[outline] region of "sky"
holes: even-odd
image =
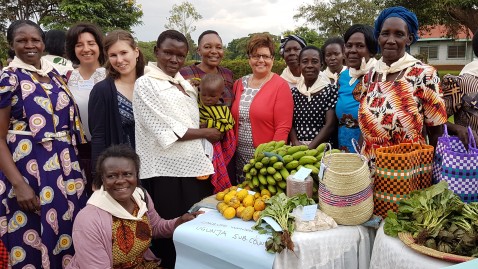
[[[275,35],[279,35],[286,30],[292,30],[304,23],[304,21],[295,21],[293,17],[297,12],[298,8],[303,4],[312,4],[315,0],[189,0],[194,6],[196,10],[203,18],[196,23],[196,29],[191,35],[196,44],[198,36],[205,30],[214,30],[219,33],[225,46],[233,39],[244,37],[251,33],[262,32],[268,32]],[[136,2],[142,6],[143,14],[142,20],[143,24],[132,28],[138,41],[155,41],[161,32],[165,30],[164,26],[167,22],[167,18],[174,4],[180,5],[183,0],[136,0]]]

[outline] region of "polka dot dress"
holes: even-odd
[[[326,112],[331,109],[335,109],[335,105],[337,101],[337,90],[336,86],[330,84],[319,92],[311,96],[311,100],[309,101],[308,97],[300,93],[296,87],[292,88],[292,92],[294,103],[293,125],[296,131],[299,141],[312,141],[319,133],[325,124]]]
[[[241,182],[244,180],[244,176],[242,172],[244,166],[253,156],[255,149],[253,145],[252,137],[251,124],[250,120],[249,113],[250,106],[255,95],[259,92],[260,88],[254,89],[248,86],[248,81],[251,75],[249,75],[242,78],[242,81],[244,90],[240,98],[239,109],[238,130],[236,162],[237,176],[238,181]]]

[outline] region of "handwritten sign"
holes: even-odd
[[[200,215],[195,219],[177,227],[174,233],[174,241],[177,253],[176,268],[233,268],[237,267],[244,268],[272,268],[275,255],[266,252],[265,247],[265,242],[271,236],[266,234],[262,235],[251,228],[255,223],[251,221],[246,222],[239,219],[226,220],[220,213],[214,210]]]

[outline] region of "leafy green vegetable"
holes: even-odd
[[[417,243],[425,245],[440,251],[469,256],[478,256],[478,211],[478,203],[464,204],[454,192],[448,189],[448,184],[443,181],[426,189],[418,191],[411,192],[407,198],[400,201],[397,213],[389,211],[388,216],[385,220],[384,229],[385,234],[396,237],[401,232],[408,232],[412,233]]]
[[[289,198],[283,192],[270,198],[266,203],[266,207],[262,212],[260,217],[252,228],[262,234],[269,233],[273,236],[266,241],[266,251],[273,253],[280,253],[285,248],[293,251],[294,246],[291,237],[295,229],[294,217],[290,214],[294,208],[301,205],[304,206],[315,204],[313,199],[308,198],[306,194],[299,194]],[[275,232],[270,225],[261,225],[266,222],[262,219],[265,217],[270,217],[276,221],[280,226],[283,232]]]

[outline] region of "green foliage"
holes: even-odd
[[[327,2],[319,0],[314,0],[314,4],[304,4],[299,7],[298,11],[294,16],[294,20],[305,19],[309,25],[310,24],[318,26],[319,31],[323,33],[325,37],[342,36],[345,31],[352,25],[358,23],[373,25],[374,20],[381,9],[380,1],[375,2],[374,0],[331,0]]]
[[[62,0],[0,0],[0,31],[5,32],[8,26],[9,22],[16,20],[23,19],[29,19],[37,22],[41,20],[42,18],[51,14],[57,12],[59,5]]]
[[[237,59],[231,60],[225,59],[221,62],[221,66],[222,66],[229,69],[233,72],[234,78],[235,80],[241,78],[241,77],[252,73],[251,69],[249,65],[248,59]],[[281,59],[276,59],[275,61],[274,59],[274,64],[272,70],[272,72],[276,73],[280,75],[286,66],[285,62]]]
[[[146,63],[150,61],[153,62],[157,61],[156,60],[156,58],[154,54],[154,46],[156,45],[156,41],[148,41],[150,42],[139,41],[138,44],[138,46],[143,54],[145,59]]]
[[[235,39],[234,39],[228,43],[224,58],[227,59],[247,59],[247,44],[249,40],[253,35],[257,34],[259,33],[252,33],[247,36],[248,37],[243,37]],[[275,52],[276,58],[280,57],[279,52],[280,40],[280,36],[273,35],[267,32],[263,32],[263,33],[271,35],[274,41],[276,50]]]
[[[293,30],[287,30],[282,33],[283,36],[287,36],[293,34],[299,36],[305,40],[307,44],[307,45],[311,45],[315,46],[319,48],[322,46],[326,39],[326,38],[321,36],[314,30],[305,26],[300,26]]]
[[[196,52],[197,46],[194,41],[191,37],[191,33],[196,30],[196,26],[193,24],[202,18],[202,15],[198,13],[192,3],[185,1],[178,5],[176,3],[169,12],[171,16],[167,18],[168,23],[163,26],[167,29],[174,29],[184,34],[188,41],[189,49],[188,60],[199,58]]]
[[[141,7],[132,0],[64,0],[60,4],[59,9],[56,13],[43,17],[39,22],[50,28],[69,28],[72,24],[83,21],[95,23],[106,32],[116,29],[121,29],[131,31],[132,27],[141,23],[140,19],[143,14]]]
[[[463,31],[466,27],[474,33],[478,30],[478,0],[445,0],[423,1],[395,0],[385,0],[384,3],[386,7],[397,6],[403,6],[411,10],[416,14],[421,26],[425,26],[425,29],[435,25],[445,25],[447,28],[447,36],[456,36],[459,30]]]

